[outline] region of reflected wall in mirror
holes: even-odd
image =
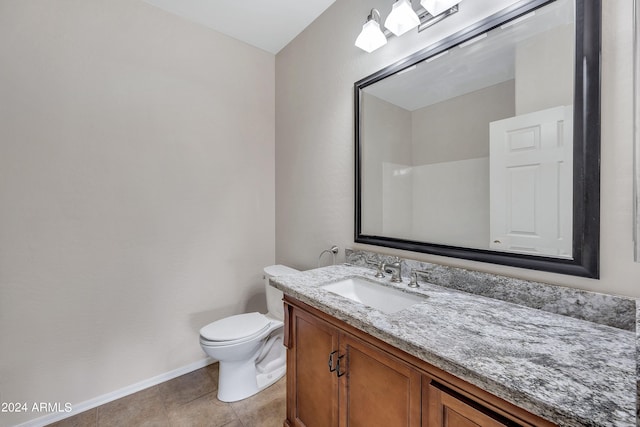
[[[366,243],[591,277],[598,276],[599,188],[599,99],[600,5],[588,0],[524,1],[401,62],[356,83],[356,242]]]

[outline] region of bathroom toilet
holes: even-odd
[[[298,272],[299,271],[282,265],[275,265],[264,268],[264,280],[267,302],[267,315],[255,312],[236,315],[218,320],[203,327],[200,331],[200,344],[206,354],[219,361],[218,399],[225,402],[233,402],[252,396],[280,379],[286,373],[286,349],[283,344],[284,316],[282,299],[283,293],[269,285],[269,278]]]

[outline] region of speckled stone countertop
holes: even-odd
[[[270,279],[271,284],[288,295],[310,305],[398,348],[514,404],[561,426],[636,426],[636,336],[633,332],[422,282],[417,290],[408,289],[406,277],[403,284],[392,284],[386,279],[374,279],[372,269],[354,266],[338,265]],[[392,314],[388,314],[327,291],[320,286],[345,278],[364,275],[368,279],[409,292],[425,295],[424,301]]]

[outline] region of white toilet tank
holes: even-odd
[[[269,278],[291,274],[300,272],[298,270],[282,265],[273,265],[264,268],[264,280],[268,313],[267,314],[272,317],[280,320],[284,320],[283,301],[282,303],[283,294],[281,291],[269,285]]]

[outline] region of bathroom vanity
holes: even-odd
[[[288,350],[287,401],[287,426],[423,426],[636,426],[635,334],[630,331],[422,282],[416,291],[408,289],[407,282],[392,285],[387,279],[375,279],[371,269],[353,266],[334,266],[272,279],[271,284],[285,293],[285,344]],[[390,313],[332,291],[330,285],[351,278],[371,283],[373,288],[384,287],[420,296],[421,300]]]

